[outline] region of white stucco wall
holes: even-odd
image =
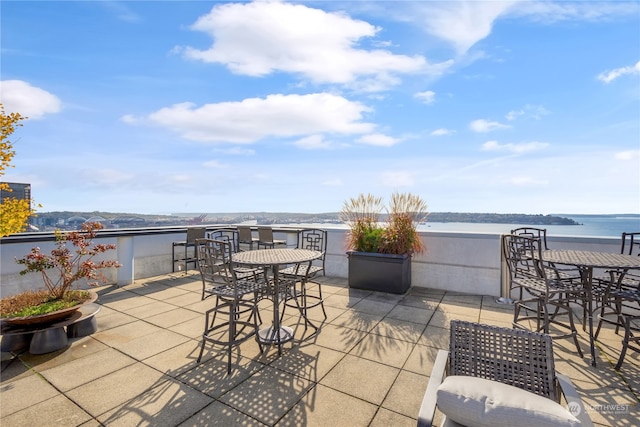
[[[427,248],[426,253],[414,255],[412,262],[412,286],[497,296],[501,295],[502,267],[500,249],[500,235],[476,233],[430,231],[420,233]],[[171,242],[184,239],[184,230],[160,234],[145,234],[96,239],[103,243],[117,243],[117,250],[102,255],[107,259],[116,258],[125,266],[116,272],[108,272],[107,276],[110,282],[125,285],[135,280],[170,273],[172,269]],[[10,243],[0,243],[0,295],[7,296],[26,290],[40,287],[40,277],[36,272],[20,277],[21,266],[15,263],[15,257],[22,257],[34,246],[39,246],[48,253],[53,246],[53,241],[23,242],[14,240]],[[345,229],[329,229],[326,268],[326,276],[347,278],[348,270],[345,243]],[[618,253],[620,245],[619,239],[611,238],[563,236],[548,237],[550,248],[593,250]],[[284,229],[274,232],[274,238],[286,239],[290,247],[295,247],[295,234]]]

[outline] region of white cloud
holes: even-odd
[[[389,171],[381,174],[380,178],[381,184],[385,186],[394,188],[399,187],[406,187],[414,185],[415,183],[414,177],[412,173],[404,171]]]
[[[224,169],[229,168],[229,165],[223,163],[218,160],[211,160],[203,163],[203,167],[211,169]]]
[[[624,75],[633,74],[640,74],[640,60],[635,65],[631,66],[627,66],[604,72],[599,74],[597,78],[601,81],[605,83],[609,83],[618,78]]]
[[[130,181],[134,177],[133,173],[115,169],[105,168],[92,168],[90,173],[84,176],[82,180],[96,184],[115,186],[124,184]]]
[[[479,41],[490,35],[494,22],[511,8],[518,1],[493,1],[489,2],[463,1],[453,1],[449,2],[417,2],[413,12],[417,15],[413,20],[420,21],[428,33],[438,37],[452,44],[456,49],[458,53],[463,54]]]
[[[640,159],[640,150],[627,150],[629,151],[624,151],[615,153],[614,158],[617,160],[627,161]]]
[[[525,17],[536,22],[551,23],[570,20],[581,21],[600,21],[620,17],[629,17],[638,16],[640,8],[636,2],[585,2],[554,2],[532,1],[467,1],[460,0],[446,2],[424,1],[408,2],[404,3],[405,7],[397,6],[392,10],[384,9],[384,13],[393,15],[397,19],[406,22],[411,22],[422,28],[429,34],[452,44],[459,54],[465,54],[472,46],[491,35],[493,26],[500,18]]]
[[[504,151],[521,154],[522,153],[540,150],[545,148],[549,146],[548,143],[532,141],[532,142],[516,144],[510,143],[505,144],[501,144],[494,140],[488,141],[482,145],[482,151]]]
[[[382,90],[399,82],[394,74],[425,72],[438,75],[452,63],[429,65],[423,56],[397,55],[382,49],[366,50],[358,47],[362,42],[373,39],[381,29],[364,21],[353,19],[341,12],[331,13],[301,5],[272,1],[258,1],[250,3],[233,3],[214,6],[209,13],[200,17],[191,28],[211,35],[214,40],[212,46],[205,50],[189,47],[180,48],[186,57],[207,62],[224,64],[235,73],[253,76],[264,76],[277,71],[298,74],[317,83],[353,84],[362,80],[359,86],[364,90],[373,91]]]
[[[197,107],[192,103],[175,104],[152,113],[147,117],[151,123],[174,130],[187,139],[204,142],[252,143],[267,137],[286,137],[305,136],[324,133],[330,133],[347,135],[368,133],[374,130],[375,124],[362,121],[364,113],[369,112],[370,108],[358,102],[352,102],[343,97],[326,93],[303,95],[270,95],[265,98],[250,98],[237,102],[225,102]]]
[[[455,132],[454,130],[450,130],[445,128],[440,128],[431,132],[431,135],[434,136],[445,136],[454,134]]]
[[[120,1],[105,1],[97,3],[105,8],[111,13],[115,14],[117,18],[125,22],[134,23],[140,22],[141,20],[140,16],[135,13],[132,9]]]
[[[640,11],[640,8],[637,2],[625,1],[616,2],[612,1],[586,2],[588,1],[569,1],[565,2],[561,1],[553,2],[531,1],[522,1],[515,7],[510,10],[509,16],[526,16],[530,19],[536,22],[542,22],[548,24],[564,21],[588,21],[595,22],[609,20],[618,17],[630,17],[637,16]]]
[[[329,180],[322,182],[323,187],[324,186],[328,186],[333,187],[343,186],[344,184],[342,180],[338,178],[336,178],[334,179]]]
[[[173,174],[168,176],[168,180],[170,183],[177,184],[181,185],[190,184],[194,181],[194,177],[191,176],[187,174]]]
[[[476,132],[484,133],[500,129],[510,128],[511,126],[507,125],[497,122],[493,121],[489,121],[482,119],[471,121],[470,125],[470,129]]]
[[[17,80],[5,80],[0,82],[0,102],[2,102],[5,108],[5,113],[17,112],[24,116],[32,119],[36,119],[48,114],[57,113],[61,111],[61,102],[59,98],[43,89],[31,85],[25,81]]]
[[[431,91],[425,91],[423,92],[419,92],[415,94],[414,95],[414,99],[415,98],[426,104],[431,104],[435,102],[435,92]]]
[[[512,121],[519,117],[524,115],[525,114],[523,110],[512,110],[505,115],[505,118],[510,121]]]
[[[540,179],[535,177],[527,176],[515,176],[510,179],[510,183],[516,186],[531,187],[546,186],[549,184],[547,180]]]
[[[130,114],[125,114],[127,115],[123,115],[120,119],[123,123],[130,124],[132,125],[137,123],[141,120],[139,118],[135,116]]]
[[[527,104],[522,108],[518,110],[512,110],[505,115],[506,120],[512,121],[520,117],[530,117],[537,120],[544,116],[549,114],[548,110],[541,106]]]
[[[216,151],[231,155],[235,155],[248,156],[255,155],[255,150],[247,148],[241,147],[239,147],[235,146],[237,147],[233,147],[226,149],[217,149]]]
[[[364,135],[356,140],[356,142],[363,144],[376,146],[380,146],[389,147],[394,145],[400,142],[400,139],[392,137],[382,134],[367,134],[369,135]]]
[[[310,136],[302,138],[294,143],[297,147],[305,149],[326,149],[331,147],[331,143],[325,140],[322,135],[310,135]]]

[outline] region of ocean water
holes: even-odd
[[[578,215],[560,214],[556,216],[568,217],[581,225],[544,225],[488,223],[462,223],[450,222],[446,223],[430,222],[419,226],[418,230],[431,231],[470,232],[504,234],[508,233],[513,229],[527,226],[547,229],[547,234],[551,236],[578,236],[609,237],[619,238],[623,232],[640,232],[640,215],[635,216],[589,215]],[[281,224],[282,226],[307,227],[346,228],[344,224]]]
[[[419,230],[426,230],[472,232],[496,233],[500,234],[507,233],[511,230],[520,227],[530,226],[540,228],[547,228],[547,235],[568,236],[579,236],[612,237],[619,238],[623,232],[640,232],[640,215],[633,217],[625,216],[621,217],[609,216],[583,215],[557,215],[564,217],[569,218],[581,224],[579,225],[542,225],[518,224],[474,223],[429,223],[419,226]]]

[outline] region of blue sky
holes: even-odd
[[[340,210],[345,199],[367,192],[387,198],[394,190],[422,195],[432,212],[559,213],[640,213],[640,3],[577,1],[412,1],[220,2],[198,1],[3,1],[1,6],[1,99],[7,112],[17,111],[30,118],[14,133],[16,156],[3,181],[32,183],[32,195],[43,211],[67,210],[148,213],[265,211],[321,213]]]

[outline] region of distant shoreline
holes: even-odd
[[[159,215],[103,212],[64,212],[39,212],[32,224],[40,231],[51,231],[57,229],[75,229],[86,220],[99,220],[107,229],[124,228],[175,226],[185,227],[202,225],[214,227],[245,223],[254,226],[265,225],[291,227],[312,227],[345,228],[346,224],[340,221],[338,212],[318,214],[250,212],[244,213],[202,213],[196,214],[186,213]],[[550,234],[595,236],[619,236],[622,231],[640,231],[640,214],[617,214],[595,215],[584,214],[540,215],[522,214],[452,213],[432,213],[419,226],[419,230],[465,231],[505,233],[514,228],[526,226],[546,228]]]
[[[128,213],[94,212],[39,212],[34,222],[38,226],[48,226],[95,221],[101,222],[106,226],[123,224],[143,226],[147,224],[160,225],[173,225],[206,223],[235,224],[251,222],[260,225],[296,223],[325,223],[342,224],[339,212],[313,214],[299,213],[276,213],[258,212],[236,213],[203,213],[193,214],[189,213],[165,215],[155,215]],[[424,223],[483,223],[549,225],[580,225],[580,223],[564,216],[550,215],[475,213],[434,212],[429,214],[425,219]],[[381,214],[379,219],[384,220],[387,215]]]

